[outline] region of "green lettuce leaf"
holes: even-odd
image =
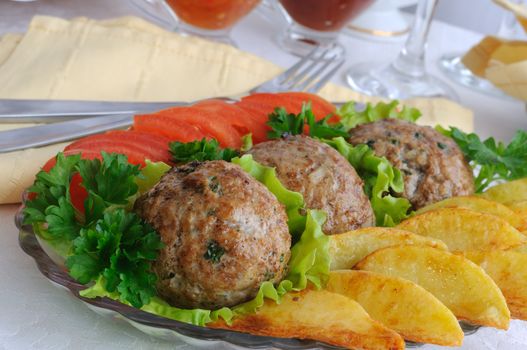
[[[161,178],[171,167],[163,162],[152,162],[146,159],[146,164],[144,168],[141,169],[139,175],[135,177],[135,182],[138,187],[138,193],[142,194],[146,192],[155,186],[159,182]]]
[[[372,122],[388,118],[394,118],[414,122],[421,116],[421,112],[417,109],[405,106],[401,108],[398,107],[399,101],[394,100],[389,103],[380,102],[374,105],[370,103],[367,103],[364,109],[360,111],[357,108],[357,103],[352,101],[344,104],[337,110],[337,114],[341,117],[340,123],[343,125],[345,130],[349,130],[360,124]]]
[[[338,137],[331,140],[321,139],[321,141],[331,146],[347,159],[356,170],[365,183],[365,193],[369,196],[376,219],[377,226],[393,226],[397,224],[402,220],[408,217],[408,211],[411,206],[410,202],[405,198],[396,196],[404,191],[404,183],[401,171],[392,166],[386,158],[376,156],[368,146],[363,144],[354,146],[345,141],[343,137]]]
[[[327,281],[329,274],[330,261],[329,250],[329,237],[322,232],[322,226],[326,219],[326,215],[324,211],[318,210],[308,210],[305,229],[299,241],[291,248],[291,258],[289,264],[289,272],[285,279],[292,282],[292,286],[294,290],[301,290],[306,288],[308,280],[318,289],[322,288]]]
[[[251,155],[243,155],[245,156],[233,158],[231,162],[240,166],[245,171],[268,188],[277,198],[281,203],[285,205],[288,217],[288,224],[290,232],[294,238],[298,238],[303,231],[305,226],[306,217],[305,216],[305,205],[303,197],[300,193],[288,190],[282,184],[277,177],[275,169],[270,167],[264,166],[255,161]]]
[[[171,306],[159,297],[152,297],[148,303],[140,307],[141,310],[160,316],[174,320],[200,326],[204,326],[208,323],[218,320],[220,317],[228,323],[233,319],[233,312],[228,308],[224,308],[214,311],[202,309],[182,309]],[[106,297],[115,300],[117,300],[126,305],[131,305],[129,302],[121,300],[120,295],[117,291],[113,292],[108,292],[105,287],[107,283],[102,275],[92,286],[79,292],[80,296],[87,298]]]

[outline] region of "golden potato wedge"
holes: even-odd
[[[305,290],[297,293],[289,293],[284,295],[280,304],[267,300],[262,308],[253,314],[241,315],[235,318],[230,326],[221,321],[207,324],[211,327],[234,330],[258,335],[287,338],[310,339],[318,340],[326,343],[352,349],[405,349],[405,342],[400,335],[372,319],[358,303],[347,297],[324,290]]]
[[[447,250],[446,245],[439,240],[422,236],[406,231],[393,228],[375,227],[369,227],[343,233],[329,236],[330,240],[329,249],[331,261],[330,270],[350,269],[358,262],[368,255],[377,250],[388,246],[407,245],[423,245],[433,247],[440,249]]]
[[[461,346],[464,336],[463,332],[456,318],[450,310],[434,296],[423,288],[412,282],[401,278],[393,277],[367,271],[347,270],[331,271],[326,290],[344,295],[358,302],[372,318],[380,322],[387,327],[396,331],[405,339],[415,342],[430,343],[447,346]]]
[[[494,186],[488,189],[484,193],[480,194],[485,198],[499,202],[503,204],[507,204],[515,202],[527,201],[527,178],[520,179],[504,183]]]
[[[501,329],[508,329],[510,313],[503,295],[493,280],[486,274],[482,268],[460,255],[455,255],[448,252],[428,247],[414,246],[399,246],[386,248],[374,252],[356,265],[357,269],[371,271],[394,277],[405,278],[423,287],[431,293],[450,309],[458,319],[466,320],[472,324],[495,327]]]
[[[517,219],[521,221],[521,227],[517,227],[520,232],[521,230],[524,235],[526,230],[527,232],[527,201],[523,201],[519,202],[514,202],[506,205],[520,218]]]
[[[477,250],[482,250],[505,249],[522,244],[527,242],[527,237],[522,234],[506,221],[496,216],[477,212],[469,209],[461,208],[440,208],[417,215],[406,220],[400,223],[397,228],[413,232],[417,234],[442,240],[452,252],[459,252]]]
[[[514,211],[505,205],[498,202],[487,199],[480,196],[461,196],[457,197],[452,197],[429,205],[415,212],[418,214],[441,208],[466,208],[477,212],[495,215],[503,219],[519,230],[522,230],[525,223]]]
[[[487,273],[496,283],[501,290],[506,299],[512,317],[524,320],[527,320],[527,254],[513,251],[496,251],[486,252],[471,252],[465,253],[465,256],[483,268]]]
[[[517,246],[507,249],[507,251],[512,251],[520,253],[527,254],[527,244],[525,244]]]

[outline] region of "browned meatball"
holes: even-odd
[[[350,131],[350,143],[355,144],[365,143],[369,145],[377,155],[384,156],[396,167],[402,171],[405,186],[404,197],[408,198],[415,210],[430,204],[452,196],[467,195],[474,193],[474,183],[472,171],[456,143],[451,139],[441,134],[432,128],[397,119],[385,119],[376,122],[359,125]]]
[[[310,137],[297,135],[261,143],[253,147],[248,153],[252,154],[255,160],[265,165],[275,168],[278,178],[286,188],[303,194],[307,208],[324,210],[327,214],[327,220],[323,227],[323,231],[327,234],[336,234],[366,226],[373,226],[375,219],[371,205],[363,189],[363,183],[355,170],[344,157],[331,147]]]
[[[170,169],[155,187],[136,201],[136,209],[139,215],[158,231],[165,246],[153,266],[154,271],[158,277],[158,293],[173,306],[188,308],[203,308],[212,309],[239,304],[255,296],[262,282],[269,281],[276,283],[283,279],[290,256],[291,239],[288,228],[285,208],[268,189],[236,165],[222,161],[196,162]]]

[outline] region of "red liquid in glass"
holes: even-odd
[[[167,4],[171,7],[179,18],[186,23],[199,28],[210,30],[219,30],[229,28],[246,15],[261,1],[259,0],[167,0]]]
[[[280,0],[280,2],[289,15],[299,24],[310,29],[321,31],[338,31],[352,19],[366,9],[374,0]]]

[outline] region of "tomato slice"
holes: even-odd
[[[311,107],[317,121],[330,114],[333,114],[336,109],[334,105],[322,98],[313,94],[298,92],[275,93],[277,94],[263,93],[253,94],[245,97],[240,101],[238,105],[261,120],[265,117],[265,123],[268,119],[268,115],[274,111],[278,107],[284,107],[288,113],[293,113],[297,114],[301,112],[303,103],[311,102]],[[331,118],[330,121],[338,121],[338,118]]]
[[[294,113],[300,113],[303,103],[311,102],[311,107],[317,121],[325,117],[330,114],[335,114],[336,108],[334,105],[319,96],[318,95],[300,92],[286,92],[277,94],[286,100],[284,105],[285,109]],[[338,122],[338,117],[336,118],[330,118],[330,121]]]
[[[204,111],[230,125],[237,130],[239,134],[243,136],[252,133],[253,142],[257,143],[266,140],[266,130],[265,125],[251,114],[238,106],[237,105],[220,100],[206,100],[195,105],[195,107]]]
[[[92,135],[76,141],[66,147],[65,150],[76,149],[100,151],[120,153],[127,155],[132,154],[137,157],[141,153],[144,159],[148,159],[152,161],[159,161],[170,162],[170,155],[168,151],[168,138],[156,136],[155,135],[134,131],[115,131],[103,134]]]
[[[237,148],[238,150],[241,146],[241,135],[234,127],[224,122],[224,120],[215,115],[215,113],[192,106],[193,107],[175,107],[158,112],[157,115],[162,115],[173,119],[183,124],[189,124],[195,126],[205,134],[213,136],[219,143],[223,147]]]
[[[134,118],[133,130],[158,135],[162,135],[168,138],[172,141],[189,142],[202,139],[203,138],[212,138],[212,135],[205,133],[197,127],[197,126],[183,123],[169,116],[158,114],[146,114],[144,115],[136,115]]]
[[[87,191],[82,185],[83,179],[79,173],[75,173],[71,179],[69,188],[70,194],[71,202],[75,209],[80,213],[84,213],[84,203],[88,195]]]

